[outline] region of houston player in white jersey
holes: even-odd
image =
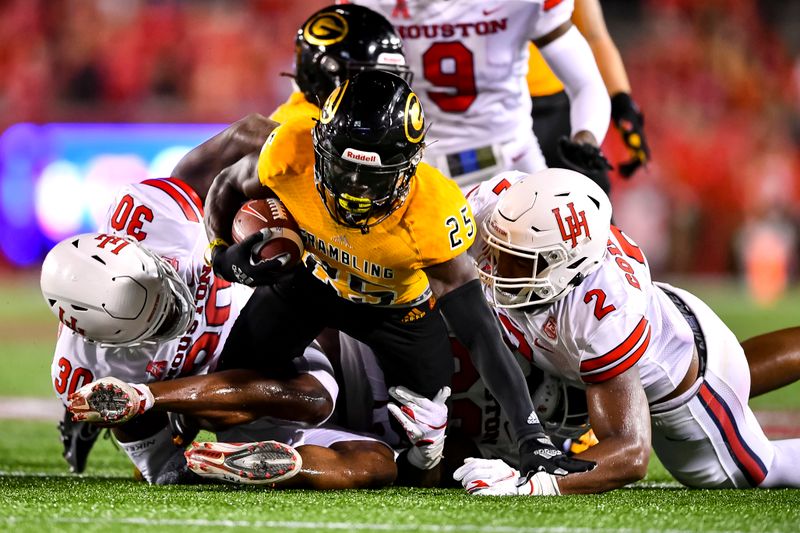
[[[464,187],[508,169],[530,172],[544,168],[545,162],[532,131],[531,106],[526,81],[529,42],[533,41],[564,85],[571,101],[572,139],[581,144],[599,145],[604,139],[610,116],[610,102],[589,46],[570,20],[574,0],[461,1],[423,0],[359,0],[355,2],[376,10],[392,22],[403,41],[407,63],[414,74],[412,86],[420,98],[431,125],[424,160],[456,180]]]
[[[43,262],[41,287],[51,309],[68,328],[61,328],[51,369],[56,394],[81,420],[122,423],[113,429],[116,439],[149,483],[173,483],[193,480],[187,472],[183,448],[173,443],[173,432],[167,423],[166,411],[178,411],[203,418],[212,428],[238,426],[218,435],[220,439],[247,440],[276,439],[290,446],[275,443],[242,447],[217,445],[195,447],[189,452],[190,466],[211,477],[241,481],[227,470],[240,456],[267,455],[280,461],[288,484],[323,487],[332,479],[336,488],[390,483],[395,471],[391,450],[372,439],[330,427],[312,428],[330,417],[338,389],[330,363],[314,344],[288,368],[270,369],[280,380],[254,370],[228,370],[208,376],[223,359],[224,344],[242,307],[246,304],[251,290],[216,278],[202,257],[207,246],[199,198],[188,185],[178,179],[158,179],[122,188],[99,233],[79,235],[58,243]],[[171,393],[170,380],[183,376],[196,376],[185,384],[210,401],[185,408],[188,395]],[[93,410],[91,395],[103,397],[113,406],[117,389],[126,389],[134,401],[122,401],[112,408],[120,412],[99,414]],[[223,401],[248,404],[248,415],[229,416],[219,404]],[[368,468],[356,469],[342,459],[342,448]],[[205,461],[209,454],[227,458],[222,467]],[[300,467],[302,459],[318,474],[309,477]],[[278,481],[272,472],[256,470],[250,477],[270,473],[270,483]],[[273,417],[247,426],[240,425],[263,416]],[[335,469],[343,464],[351,476],[344,476]],[[292,422],[279,422],[291,413]],[[129,422],[134,414],[143,416]]]
[[[747,404],[751,378],[744,353],[732,332],[702,301],[684,290],[652,281],[643,251],[610,223],[611,207],[607,197],[586,177],[564,169],[551,169],[528,176],[510,172],[482,185],[470,198],[485,240],[475,249],[488,294],[511,337],[536,365],[577,387],[585,388],[591,423],[601,443],[578,455],[598,462],[595,470],[558,479],[541,472],[519,487],[515,482],[516,472],[502,460],[470,459],[454,474],[469,492],[486,495],[584,493],[610,490],[640,479],[646,474],[651,445],[669,472],[684,485],[697,488],[800,487],[800,439],[768,441]]]

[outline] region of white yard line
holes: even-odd
[[[590,533],[594,532],[609,533],[636,533],[647,530],[610,528],[539,527],[502,526],[461,524],[455,525],[423,524],[400,524],[341,522],[329,522],[253,520],[158,519],[132,517],[108,518],[67,518],[52,517],[41,519],[49,523],[74,524],[91,524],[159,526],[180,526],[230,528],[269,528],[281,530],[288,529],[374,531],[414,531],[437,532],[513,533],[530,533],[552,532],[557,533]],[[38,522],[34,517],[9,517],[3,520],[8,524]],[[688,533],[687,530],[658,530],[663,533]]]
[[[54,421],[61,420],[65,412],[60,400],[54,397],[46,398],[22,397],[0,397],[0,419],[42,420],[49,421]]]

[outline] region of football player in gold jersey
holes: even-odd
[[[295,41],[295,92],[268,117],[256,112],[246,116],[191,151],[178,163],[172,174],[193,186],[203,201],[212,180],[220,171],[251,154],[256,157],[266,137],[280,123],[299,117],[314,118],[319,117],[319,106],[335,88],[353,74],[364,70],[379,69],[393,72],[410,82],[412,74],[406,64],[402,43],[390,22],[381,15],[365,7],[354,5],[331,6],[313,13],[298,30]]]
[[[300,117],[319,117],[319,105],[336,86],[354,72],[375,68],[391,71],[410,80],[410,72],[406,66],[401,42],[390,23],[382,16],[363,6],[328,6],[312,14],[298,30],[296,38],[295,93],[268,118],[255,112],[236,122],[186,155],[173,170],[172,175],[187,183],[204,202],[213,178],[224,168],[251,154],[256,158],[267,136],[279,123]],[[199,418],[208,418],[210,407],[227,418],[217,422],[227,425],[270,415],[269,407],[279,397],[287,419],[306,421],[318,415],[325,402],[310,388],[297,389],[284,373],[266,372],[251,372],[243,369],[252,365],[242,364],[234,370],[234,363],[217,369],[230,369],[236,373],[236,378],[225,372],[217,372],[204,376],[160,382],[155,393],[156,401],[169,403],[170,410]],[[71,413],[67,412],[60,426],[65,457],[74,471],[83,472],[90,449],[99,434],[88,422],[73,422]],[[182,422],[171,424],[174,432],[184,439],[191,429]]]
[[[432,399],[450,384],[453,365],[444,317],[451,330],[468,349],[479,371],[511,421],[511,430],[519,442],[524,475],[543,470],[558,474],[589,469],[594,465],[566,458],[547,438],[535,414],[521,370],[503,340],[497,323],[481,292],[476,270],[466,253],[477,232],[468,203],[455,184],[433,168],[421,163],[426,124],[420,102],[403,78],[381,71],[365,71],[342,83],[328,98],[317,121],[303,117],[285,122],[271,133],[261,152],[255,175],[245,164],[220,174],[209,189],[206,220],[215,272],[224,278],[258,287],[233,329],[222,357],[253,356],[251,346],[261,346],[270,357],[294,357],[326,326],[345,332],[374,348],[389,385],[401,385]],[[243,200],[277,195],[294,215],[305,237],[306,261],[288,275],[277,273],[271,264],[252,264],[253,237],[229,246],[232,218]],[[425,428],[421,447],[443,440],[444,426]]]

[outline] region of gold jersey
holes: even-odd
[[[309,116],[286,121],[271,134],[261,152],[258,164],[260,182],[273,190],[297,220],[304,237],[307,261],[316,277],[333,287],[340,296],[354,302],[385,306],[404,306],[415,305],[431,296],[428,278],[421,269],[447,261],[465,252],[475,239],[477,229],[468,203],[456,184],[431,166],[421,163],[411,181],[409,193],[403,205],[381,223],[371,227],[368,233],[338,224],[329,214],[317,191],[314,179],[314,156],[311,133],[314,124]]]
[[[315,118],[319,116],[320,111],[318,106],[307,101],[303,93],[299,92],[293,92],[289,97],[286,102],[282,104],[271,114],[269,118],[279,123],[284,123],[291,119],[309,117]]]
[[[565,90],[563,84],[552,71],[536,46],[531,43],[529,46],[529,56],[527,82],[531,96],[546,96],[558,93]]]

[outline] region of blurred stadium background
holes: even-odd
[[[0,11],[0,274],[35,268],[52,243],[75,232],[92,228],[112,191],[122,183],[168,174],[175,161],[190,147],[250,111],[268,113],[290,93],[290,81],[280,75],[292,71],[293,33],[308,14],[327,1],[235,0],[3,0]],[[775,0],[616,0],[603,2],[609,27],[623,54],[637,100],[644,111],[654,158],[648,169],[627,182],[614,175],[616,219],[646,250],[656,274],[724,275],[746,280],[760,303],[772,303],[797,277],[798,223],[800,216],[800,3]],[[610,131],[604,148],[612,161],[621,161],[625,154],[615,132]]]
[[[0,0],[0,366],[0,416],[26,419],[5,423],[0,445],[0,522],[15,531],[131,529],[144,525],[172,531],[175,526],[322,528],[319,522],[297,522],[297,517],[320,518],[350,528],[350,521],[380,522],[378,530],[413,529],[421,522],[444,523],[442,531],[479,530],[466,524],[498,524],[494,532],[536,524],[561,530],[666,528],[677,530],[793,530],[799,517],[795,491],[748,493],[675,492],[668,474],[654,461],[645,485],[603,497],[603,514],[596,499],[539,504],[535,521],[524,501],[478,502],[454,492],[444,507],[439,493],[408,493],[398,490],[348,496],[354,500],[316,500],[317,496],[250,491],[201,492],[214,521],[198,519],[193,493],[144,491],[128,480],[129,468],[123,456],[104,441],[80,486],[66,477],[54,422],[61,408],[53,396],[49,373],[56,321],[42,304],[37,282],[39,261],[56,240],[94,227],[115,188],[125,183],[167,174],[184,152],[231,122],[254,110],[267,114],[290,93],[290,82],[280,74],[292,71],[294,32],[307,15],[330,2],[309,0]],[[800,2],[770,0],[602,0],[609,28],[623,55],[637,101],[643,109],[654,161],[629,182],[613,175],[616,221],[645,248],[657,277],[676,281],[706,299],[740,338],[799,323],[800,307],[798,251],[800,242]],[[754,400],[768,433],[778,437],[798,434],[799,385]],[[616,132],[610,129],[604,149],[613,163],[627,158]],[[270,519],[283,522],[264,522],[262,509],[271,508]],[[48,422],[29,421],[34,413]]]
[[[103,213],[114,190],[124,183],[166,175],[188,149],[249,112],[270,113],[291,91],[290,81],[281,74],[292,72],[294,34],[308,14],[330,2],[319,0],[0,0],[0,290],[3,319],[0,336],[10,357],[13,344],[26,353],[34,353],[42,375],[37,394],[49,395],[46,370],[52,339],[49,335],[55,321],[38,301],[38,264],[54,242],[80,231],[91,231]],[[623,55],[636,97],[645,113],[647,134],[653,150],[653,162],[629,182],[613,174],[615,220],[645,248],[656,276],[678,282],[698,292],[729,322],[740,338],[796,323],[800,311],[798,257],[800,234],[800,3],[775,0],[602,0],[609,28]],[[603,146],[612,163],[628,158],[613,127]],[[25,394],[13,373],[0,382],[0,394]]]

